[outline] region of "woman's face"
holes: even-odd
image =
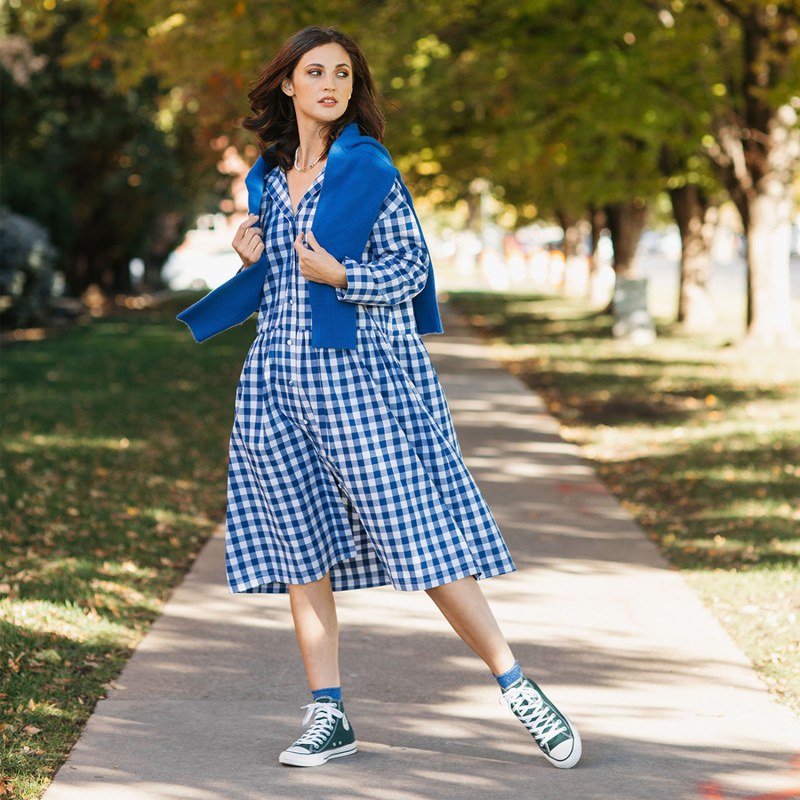
[[[338,43],[327,43],[309,51],[300,58],[290,78],[285,79],[282,86],[284,93],[292,97],[299,124],[304,117],[308,121],[323,124],[328,124],[340,118],[345,112],[353,90],[353,72],[350,58],[346,50]]]

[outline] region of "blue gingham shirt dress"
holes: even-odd
[[[311,311],[306,280],[300,272],[293,244],[298,232],[310,230],[325,172],[324,168],[293,213],[284,171],[277,166],[266,176],[260,222],[273,268],[267,274],[257,320],[257,335],[246,357],[236,395],[235,416],[230,442],[226,525],[226,565],[231,592],[279,593],[288,591],[288,585],[316,581],[329,572],[334,591],[390,584],[399,590],[422,590],[469,576],[481,578],[512,572],[515,568],[493,516],[464,463],[444,394],[416,328],[412,299],[424,286],[430,262],[415,219],[397,179],[385,200],[360,261],[345,259],[348,287],[335,289],[340,299],[357,304],[357,349],[311,347]]]

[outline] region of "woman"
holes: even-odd
[[[335,29],[311,27],[292,36],[265,69],[249,96],[253,113],[243,124],[257,134],[263,155],[248,177],[252,213],[232,240],[245,274],[254,269],[258,308],[257,336],[247,355],[237,393],[229,463],[226,564],[232,592],[288,592],[295,630],[314,701],[305,707],[308,730],[280,754],[280,763],[312,767],[356,752],[355,734],[342,705],[334,591],[390,584],[400,590],[425,590],[458,634],[491,669],[511,710],[524,724],[547,759],[557,767],[572,768],[581,756],[580,736],[570,722],[521,671],[475,579],[511,572],[515,568],[490,510],[464,464],[447,404],[420,335],[441,331],[429,254],[408,193],[381,142],[384,123],[367,63],[354,40]],[[217,325],[230,294],[213,309],[205,305],[190,323],[198,337],[200,315]],[[252,309],[246,305],[220,327],[243,320]]]

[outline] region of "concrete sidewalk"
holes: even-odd
[[[556,424],[533,393],[487,357],[486,348],[444,307],[446,335],[424,339],[447,393],[467,463],[479,483],[510,546],[519,571],[482,584],[521,664],[572,717],[584,737],[584,761],[570,772],[550,767],[523,729],[498,702],[498,688],[488,672],[451,631],[424,593],[400,593],[388,588],[337,594],[342,634],[342,674],[347,708],[359,739],[360,754],[313,770],[279,766],[276,755],[301,732],[302,704],[310,702],[285,596],[231,596],[224,582],[223,536],[212,538],[106,698],[99,703],[81,739],[46,794],[46,800],[131,800],[140,798],[210,800],[302,799],[307,800],[439,800],[475,798],[554,800],[730,800],[772,794],[770,800],[800,798],[800,720],[770,697],[740,651],[570,446],[560,439]]]

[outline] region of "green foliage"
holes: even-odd
[[[4,155],[3,204],[46,225],[61,253],[68,287],[77,293],[93,282],[108,290],[128,289],[128,263],[134,255],[147,259],[166,249],[152,239],[160,217],[170,213],[186,216],[202,199],[200,191],[205,170],[194,164],[196,150],[187,143],[185,118],[178,116],[166,130],[158,113],[162,91],[155,77],[147,76],[125,92],[119,90],[111,63],[100,59],[71,64],[68,47],[70,32],[87,24],[88,4],[72,3],[56,15],[43,15],[49,24],[43,31],[30,10],[9,10],[0,77],[4,100],[1,114]],[[20,61],[33,65],[20,74]]]
[[[133,312],[95,321],[50,340],[15,344],[4,351],[1,374],[4,387],[2,486],[0,493],[4,526],[0,556],[4,569],[0,592],[0,731],[0,772],[22,798],[36,798],[71,747],[98,698],[103,695],[214,527],[223,519],[227,446],[236,381],[253,328],[247,324],[198,347],[173,315],[196,298],[187,296],[156,311]]]
[[[177,4],[132,0],[98,4],[85,0],[57,3],[36,0],[15,11],[16,26],[40,48],[59,41],[58,66],[123,97],[134,97],[167,149],[161,162],[154,142],[146,142],[153,175],[140,165],[125,166],[132,153],[112,151],[102,163],[141,180],[136,192],[115,184],[132,216],[145,227],[146,214],[137,217],[140,198],[155,199],[148,210],[186,209],[189,197],[198,202],[227,188],[214,169],[219,152],[233,144],[251,160],[256,151],[239,124],[247,109],[246,92],[262,65],[288,35],[307,24],[336,24],[358,38],[389,101],[387,142],[412,188],[435,204],[477,203],[478,177],[524,222],[536,216],[568,222],[609,204],[643,205],[665,190],[694,183],[706,200],[721,201],[726,190],[743,209],[742,195],[763,159],[770,116],[781,103],[789,103],[800,83],[796,4],[761,0],[639,0],[629,3],[574,0],[479,1],[409,0],[314,0],[305,4],[274,3],[269,0],[190,0]],[[74,207],[73,197],[58,183],[37,213],[47,217],[58,244],[74,227],[63,206]],[[89,223],[94,229],[115,224],[103,167],[84,186],[99,182],[103,213]],[[8,183],[21,204],[43,180],[12,166]],[[797,175],[796,158],[785,170],[788,183]],[[106,241],[105,260],[121,260]],[[112,113],[95,99],[99,120]],[[128,139],[138,153],[140,129]],[[127,239],[118,246],[127,253],[135,246]],[[114,123],[114,137],[126,137]]]
[[[386,74],[401,131],[392,138],[398,152],[409,154],[405,162],[419,190],[439,190],[442,201],[467,195],[473,177],[490,178],[499,197],[519,209],[532,202],[548,217],[558,211],[581,216],[589,203],[597,205],[638,195],[648,198],[665,185],[660,153],[667,142],[674,151],[675,171],[685,171],[685,160],[699,153],[704,121],[701,90],[685,96],[698,85],[690,61],[703,28],[696,25],[679,37],[649,5],[543,1],[534,3],[428,4],[407,15],[401,7],[385,3],[376,29],[391,28],[397,48],[379,55],[379,69]],[[395,35],[404,28],[417,28],[416,13],[432,18],[423,38]]]
[[[260,66],[288,35],[305,24],[337,24],[358,38],[390,103],[389,143],[417,190],[434,192],[434,199],[445,203],[469,196],[474,177],[490,178],[499,196],[519,209],[533,202],[546,215],[558,210],[580,215],[588,205],[654,195],[668,181],[717,186],[704,156],[717,119],[747,103],[740,86],[747,67],[743,60],[741,16],[750,0],[615,3],[568,0],[425,2],[329,0],[297,5],[256,0],[198,1],[166,6],[153,0],[124,0],[102,6],[89,26],[73,26],[69,39],[70,58],[76,61],[109,60],[122,87],[134,87],[148,74],[158,75],[173,91],[168,105],[194,104],[199,127],[208,135],[244,143],[237,123],[246,110],[245,90]],[[762,58],[781,63],[783,79],[774,83],[774,100],[785,99],[799,68],[797,57],[778,36]]]

